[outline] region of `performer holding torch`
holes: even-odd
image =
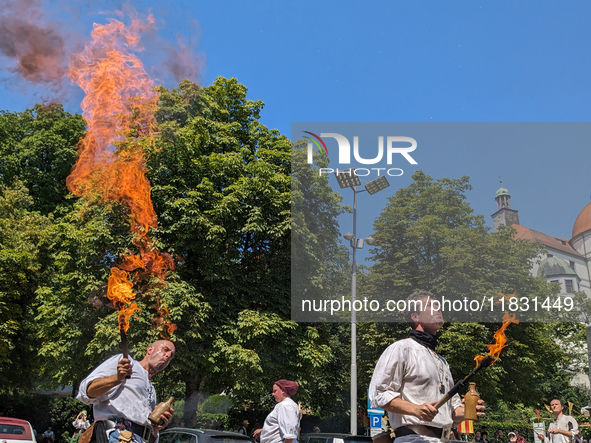
[[[372,408],[382,408],[388,412],[390,422],[395,432],[396,438],[395,443],[437,443],[448,438],[453,423],[464,421],[464,407],[458,394],[454,395],[443,404],[437,402],[455,387],[449,366],[445,359],[435,352],[437,341],[436,334],[443,325],[443,317],[439,310],[431,309],[433,294],[421,291],[412,294],[406,299],[407,317],[413,328],[410,333],[410,338],[398,341],[388,347],[377,362],[369,388],[369,398]],[[477,410],[478,417],[484,416],[484,402],[479,400]]]
[[[81,382],[77,399],[86,404],[92,404],[95,418],[95,433],[97,442],[105,441],[104,432],[102,426],[107,430],[109,442],[129,441],[133,438],[139,443],[153,443],[160,430],[166,427],[172,417],[171,398],[166,404],[158,405],[154,388],[150,381],[151,377],[165,369],[175,355],[175,345],[167,340],[159,340],[149,346],[142,361],[134,361],[131,357],[120,354],[111,357],[96,368]]]

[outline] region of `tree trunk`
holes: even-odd
[[[199,390],[202,380],[202,376],[196,376],[192,381],[186,382],[185,397],[185,402],[183,414],[183,418],[188,426],[194,427],[196,422],[196,414],[198,405],[204,401],[204,397]]]

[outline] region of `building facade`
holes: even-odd
[[[510,195],[508,190],[501,186],[496,195],[497,211],[491,215],[493,222],[493,230],[497,231],[500,226],[512,226],[517,232],[516,238],[523,239],[538,243],[544,246],[547,252],[540,257],[540,261],[533,266],[532,274],[536,276],[544,276],[548,282],[557,282],[561,287],[560,295],[565,296],[571,295],[576,291],[582,291],[591,297],[591,202],[584,208],[574,222],[571,240],[552,236],[536,230],[520,225],[518,211],[510,208]]]

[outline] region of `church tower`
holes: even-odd
[[[502,187],[502,182],[500,182],[500,188],[497,190],[495,199],[497,203],[497,211],[491,215],[493,223],[493,231],[496,232],[500,226],[510,226],[514,224],[519,224],[519,220],[518,211],[510,208],[510,195],[508,190]]]

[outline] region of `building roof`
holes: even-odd
[[[497,197],[501,195],[510,195],[508,190],[505,188],[504,188],[501,186],[496,192],[496,197]]]
[[[542,244],[550,248],[564,252],[578,257],[582,257],[570,244],[568,240],[550,236],[546,234],[514,223],[511,227],[517,230],[516,238],[523,239]]]
[[[573,238],[578,235],[586,231],[591,230],[591,202],[585,206],[585,207],[580,213],[575,221],[573,228],[572,235]]]
[[[577,276],[576,272],[574,271],[566,260],[556,257],[548,257],[540,262],[538,269],[538,276],[544,276],[546,277],[564,275],[572,275]]]

